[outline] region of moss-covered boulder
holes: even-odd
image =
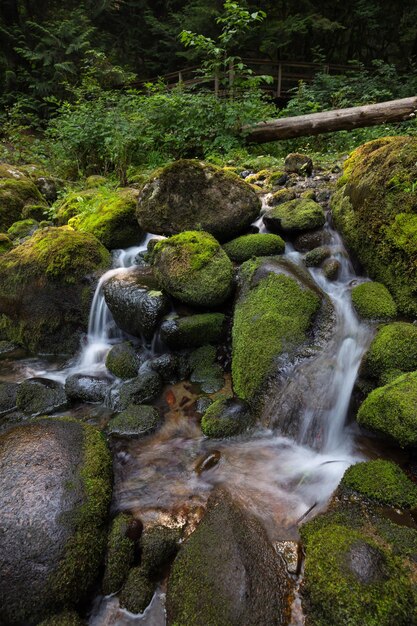
[[[341,482],[340,486],[343,492],[360,494],[370,500],[384,505],[388,505],[404,509],[417,507],[417,485],[410,480],[398,465],[390,461],[379,459],[371,461],[362,462],[352,466],[346,470]]]
[[[360,425],[391,438],[401,446],[413,446],[417,444],[417,372],[412,372],[398,377],[386,385],[372,391],[361,405],[357,415],[357,420]]]
[[[73,215],[67,223],[77,231],[93,234],[107,249],[125,248],[139,243],[143,233],[136,220],[136,214],[137,190],[128,188],[114,191],[102,188],[93,192],[88,189],[86,193],[80,192],[72,192],[68,198],[63,200],[63,205],[59,208],[58,216],[61,220],[64,215]]]
[[[214,308],[220,305],[231,295],[234,271],[232,263],[215,238],[207,233],[191,231],[171,237],[156,244],[153,253],[153,260],[158,279],[165,291],[182,302],[199,307]]]
[[[110,254],[94,236],[84,233],[78,233],[68,228],[48,228],[38,231],[27,241],[0,256],[0,338],[9,340],[33,350],[51,353],[67,353],[75,351],[78,347],[81,333],[86,330],[91,300],[94,290],[94,284],[97,273],[107,269],[111,261]]]
[[[35,219],[29,218],[28,219],[20,220],[11,225],[7,231],[7,235],[12,241],[19,240],[23,239],[32,235],[39,227],[39,223]]]
[[[143,613],[152,600],[156,585],[154,581],[150,580],[148,573],[144,567],[140,566],[131,569],[129,573],[126,581],[119,595],[120,606],[132,613],[136,614]]]
[[[331,249],[327,246],[319,246],[307,252],[304,258],[304,262],[307,267],[319,267],[327,259],[331,256]]]
[[[144,371],[140,370],[138,377],[125,381],[116,387],[111,388],[109,399],[110,405],[115,411],[123,411],[131,405],[147,404],[155,400],[161,392],[163,384],[161,378],[158,373],[150,368],[146,368]]]
[[[116,593],[120,590],[126,580],[130,569],[133,565],[140,531],[139,525],[133,517],[126,513],[121,513],[116,516],[112,522],[107,541],[107,546],[105,564],[105,570],[102,585],[102,590],[105,595]]]
[[[417,198],[412,186],[417,178],[417,137],[386,137],[368,143],[355,150],[345,164],[344,174],[340,180],[340,188],[333,197],[332,202],[333,219],[348,245],[368,272],[371,278],[384,284],[391,292],[401,313],[415,316],[417,312],[417,268],[414,257],[416,243],[417,221],[416,211]]]
[[[22,210],[22,217],[24,220],[28,219],[32,219],[38,221],[36,222],[41,222],[47,219],[48,215],[48,209],[45,205],[39,204],[24,205],[26,206]]]
[[[156,525],[145,530],[141,537],[140,543],[141,553],[141,565],[146,571],[150,578],[156,579],[162,575],[166,567],[173,559],[177,553],[179,548],[180,532],[177,528],[171,528],[160,525]]]
[[[363,375],[380,385],[384,385],[404,373],[417,370],[417,326],[404,322],[395,322],[383,326],[379,329],[371,344],[369,349],[365,356],[361,369]]]
[[[236,262],[241,263],[254,257],[263,256],[271,256],[285,253],[285,243],[280,236],[272,234],[260,234],[252,234],[239,237],[225,244],[223,248],[231,260]]]
[[[2,486],[0,497],[2,516],[0,538],[0,622],[6,624],[36,623],[85,599],[98,574],[105,548],[107,512],[111,495],[111,459],[105,440],[99,431],[79,421],[66,418],[44,418],[13,429],[0,437],[0,478]]]
[[[199,348],[191,353],[189,360],[189,364],[191,372],[190,377],[191,382],[198,383],[202,391],[206,393],[214,393],[221,390],[224,385],[224,376],[222,368],[216,358],[216,348],[210,345],[206,345]]]
[[[109,278],[104,285],[103,289],[106,302],[118,326],[127,333],[139,338],[152,339],[158,325],[163,317],[169,310],[170,306],[168,298],[161,290],[153,268],[149,267],[134,267],[127,270],[122,270]]]
[[[180,350],[188,348],[196,348],[208,344],[218,344],[224,335],[225,316],[220,313],[204,313],[165,321],[161,324],[160,333],[161,339],[170,348],[174,350]]]
[[[325,215],[321,206],[313,200],[299,198],[291,201],[280,204],[269,210],[263,215],[263,221],[266,227],[273,232],[281,234],[297,234],[301,232],[314,230],[324,225],[325,221]]]
[[[122,379],[130,379],[136,377],[142,361],[130,342],[123,342],[112,347],[109,351],[106,358],[106,368],[115,376]]]
[[[234,391],[241,399],[250,400],[259,391],[274,368],[274,364],[282,354],[294,352],[305,341],[315,315],[320,310],[320,297],[308,286],[306,277],[300,276],[295,267],[283,260],[274,260],[265,260],[249,261],[242,265],[241,272],[242,289],[235,310],[232,334],[232,374]]]
[[[155,431],[160,424],[160,417],[157,409],[151,406],[131,404],[124,410],[110,420],[107,427],[108,434],[120,437],[143,437]]]
[[[195,160],[180,160],[157,172],[141,190],[138,201],[137,215],[140,226],[144,231],[165,235],[170,235],[189,230],[203,230],[210,233],[221,241],[226,241],[245,231],[258,216],[261,208],[261,204],[254,190],[244,181],[235,174]]]
[[[0,178],[0,232],[5,231],[15,222],[21,219],[22,215],[22,211],[25,205],[34,204],[44,204],[43,199],[39,191],[32,181],[26,178]]]
[[[13,243],[9,236],[4,233],[0,233],[0,254],[2,254],[9,251],[13,247]]]
[[[201,426],[203,433],[210,438],[224,438],[234,436],[240,434],[249,428],[253,424],[249,407],[245,402],[237,399],[230,398],[228,399],[219,399],[212,403],[205,412],[202,419]]]
[[[395,317],[397,313],[397,307],[389,291],[383,284],[375,282],[365,282],[352,288],[351,295],[354,307],[359,316],[366,319],[371,319],[388,320]]]
[[[16,402],[17,408],[26,415],[46,415],[67,407],[67,397],[63,385],[56,381],[44,378],[37,377],[24,380],[19,386],[17,393]]]
[[[19,386],[17,383],[9,382],[0,382],[0,415],[13,409],[16,408],[16,402]]]
[[[277,191],[269,196],[268,201],[268,205],[272,207],[287,202],[291,201],[296,199],[297,195],[293,189],[289,188],[285,188]]]
[[[218,626],[223,623],[232,626],[247,626],[258,624],[265,626],[279,626],[287,623],[287,605],[289,588],[282,562],[274,550],[261,524],[236,504],[226,492],[218,491],[210,497],[206,514],[197,529],[183,545],[173,565],[167,591],[167,610],[168,624],[179,626]]]

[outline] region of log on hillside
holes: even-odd
[[[266,122],[261,122],[251,127],[247,126],[243,129],[247,134],[246,138],[250,142],[261,143],[292,138],[342,130],[348,130],[387,123],[408,121],[416,117],[417,109],[417,96],[396,100],[370,105],[348,108],[273,120]]]

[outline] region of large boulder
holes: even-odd
[[[21,219],[23,209],[26,205],[41,204],[45,204],[41,195],[34,183],[30,179],[23,176],[16,177],[12,176],[2,178],[0,175],[0,232],[6,230],[15,222]]]
[[[417,370],[417,327],[413,324],[405,322],[396,322],[382,326],[379,329],[366,354],[361,367],[361,374],[378,385],[384,385],[404,373]]]
[[[220,305],[231,295],[234,271],[232,263],[215,238],[207,233],[195,231],[188,231],[157,243],[153,251],[153,261],[159,281],[167,292],[182,302],[199,307],[214,308]]]
[[[26,415],[46,415],[66,408],[67,404],[67,398],[64,387],[60,382],[54,380],[38,377],[27,379],[20,384],[17,392],[16,403],[18,409]]]
[[[417,266],[415,262],[415,255],[417,220],[417,198],[413,185],[417,178],[417,137],[387,137],[372,141],[355,150],[345,164],[344,174],[339,182],[340,188],[332,199],[333,220],[343,236],[349,248],[353,251],[372,279],[376,280],[386,285],[396,301],[399,311],[404,314],[415,316],[417,312]]]
[[[107,268],[111,261],[110,254],[94,236],[63,227],[39,230],[27,241],[0,256],[0,338],[9,340],[24,346],[33,351],[40,351],[50,353],[72,353],[78,348],[81,333],[86,330],[90,306],[96,275]]]
[[[111,459],[103,436],[93,427],[71,419],[46,418],[15,428],[0,437],[0,553],[0,622],[7,625],[36,624],[41,620],[84,599],[99,573],[106,538],[105,527],[111,492]]]
[[[279,626],[287,623],[286,618],[289,586],[283,563],[275,552],[261,524],[237,505],[225,491],[219,491],[210,497],[205,517],[192,535],[183,545],[174,563],[168,583],[167,600],[167,610],[168,624],[179,626],[217,626],[222,623],[231,626],[252,626],[257,623],[266,626]]]
[[[263,221],[268,229],[279,234],[290,234],[294,235],[306,231],[312,231],[324,225],[325,221],[325,215],[321,206],[313,200],[300,198],[280,204],[269,210],[263,215]]]
[[[245,231],[258,216],[261,208],[260,202],[254,190],[235,174],[207,164],[192,160],[180,160],[166,167],[155,175],[141,190],[138,201],[137,217],[141,228],[145,231],[165,235],[172,235],[183,231],[200,229],[209,232],[221,241],[226,241]]]
[[[167,298],[161,291],[153,270],[148,267],[136,267],[128,270],[122,270],[110,278],[104,285],[104,294],[106,302],[118,326],[130,335],[141,338],[151,339],[160,321],[169,309],[169,302]]]

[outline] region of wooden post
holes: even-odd
[[[183,83],[183,80],[182,71],[179,71],[178,76],[178,83],[179,85]]]
[[[282,82],[282,66],[281,61],[278,66],[278,73],[277,92],[277,98],[280,98],[281,96]]]

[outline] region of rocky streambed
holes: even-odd
[[[12,625],[144,624],[156,626],[302,625],[407,625],[417,623],[415,446],[417,438],[417,346],[415,272],[417,142],[408,137],[377,140],[358,149],[345,163],[343,173],[317,171],[308,157],[290,154],[283,169],[235,172],[195,161],[179,161],[157,172],[139,189],[110,190],[93,176],[83,189],[55,201],[53,221],[40,220],[59,182],[29,168],[0,167],[0,177],[0,394],[0,622]]]

